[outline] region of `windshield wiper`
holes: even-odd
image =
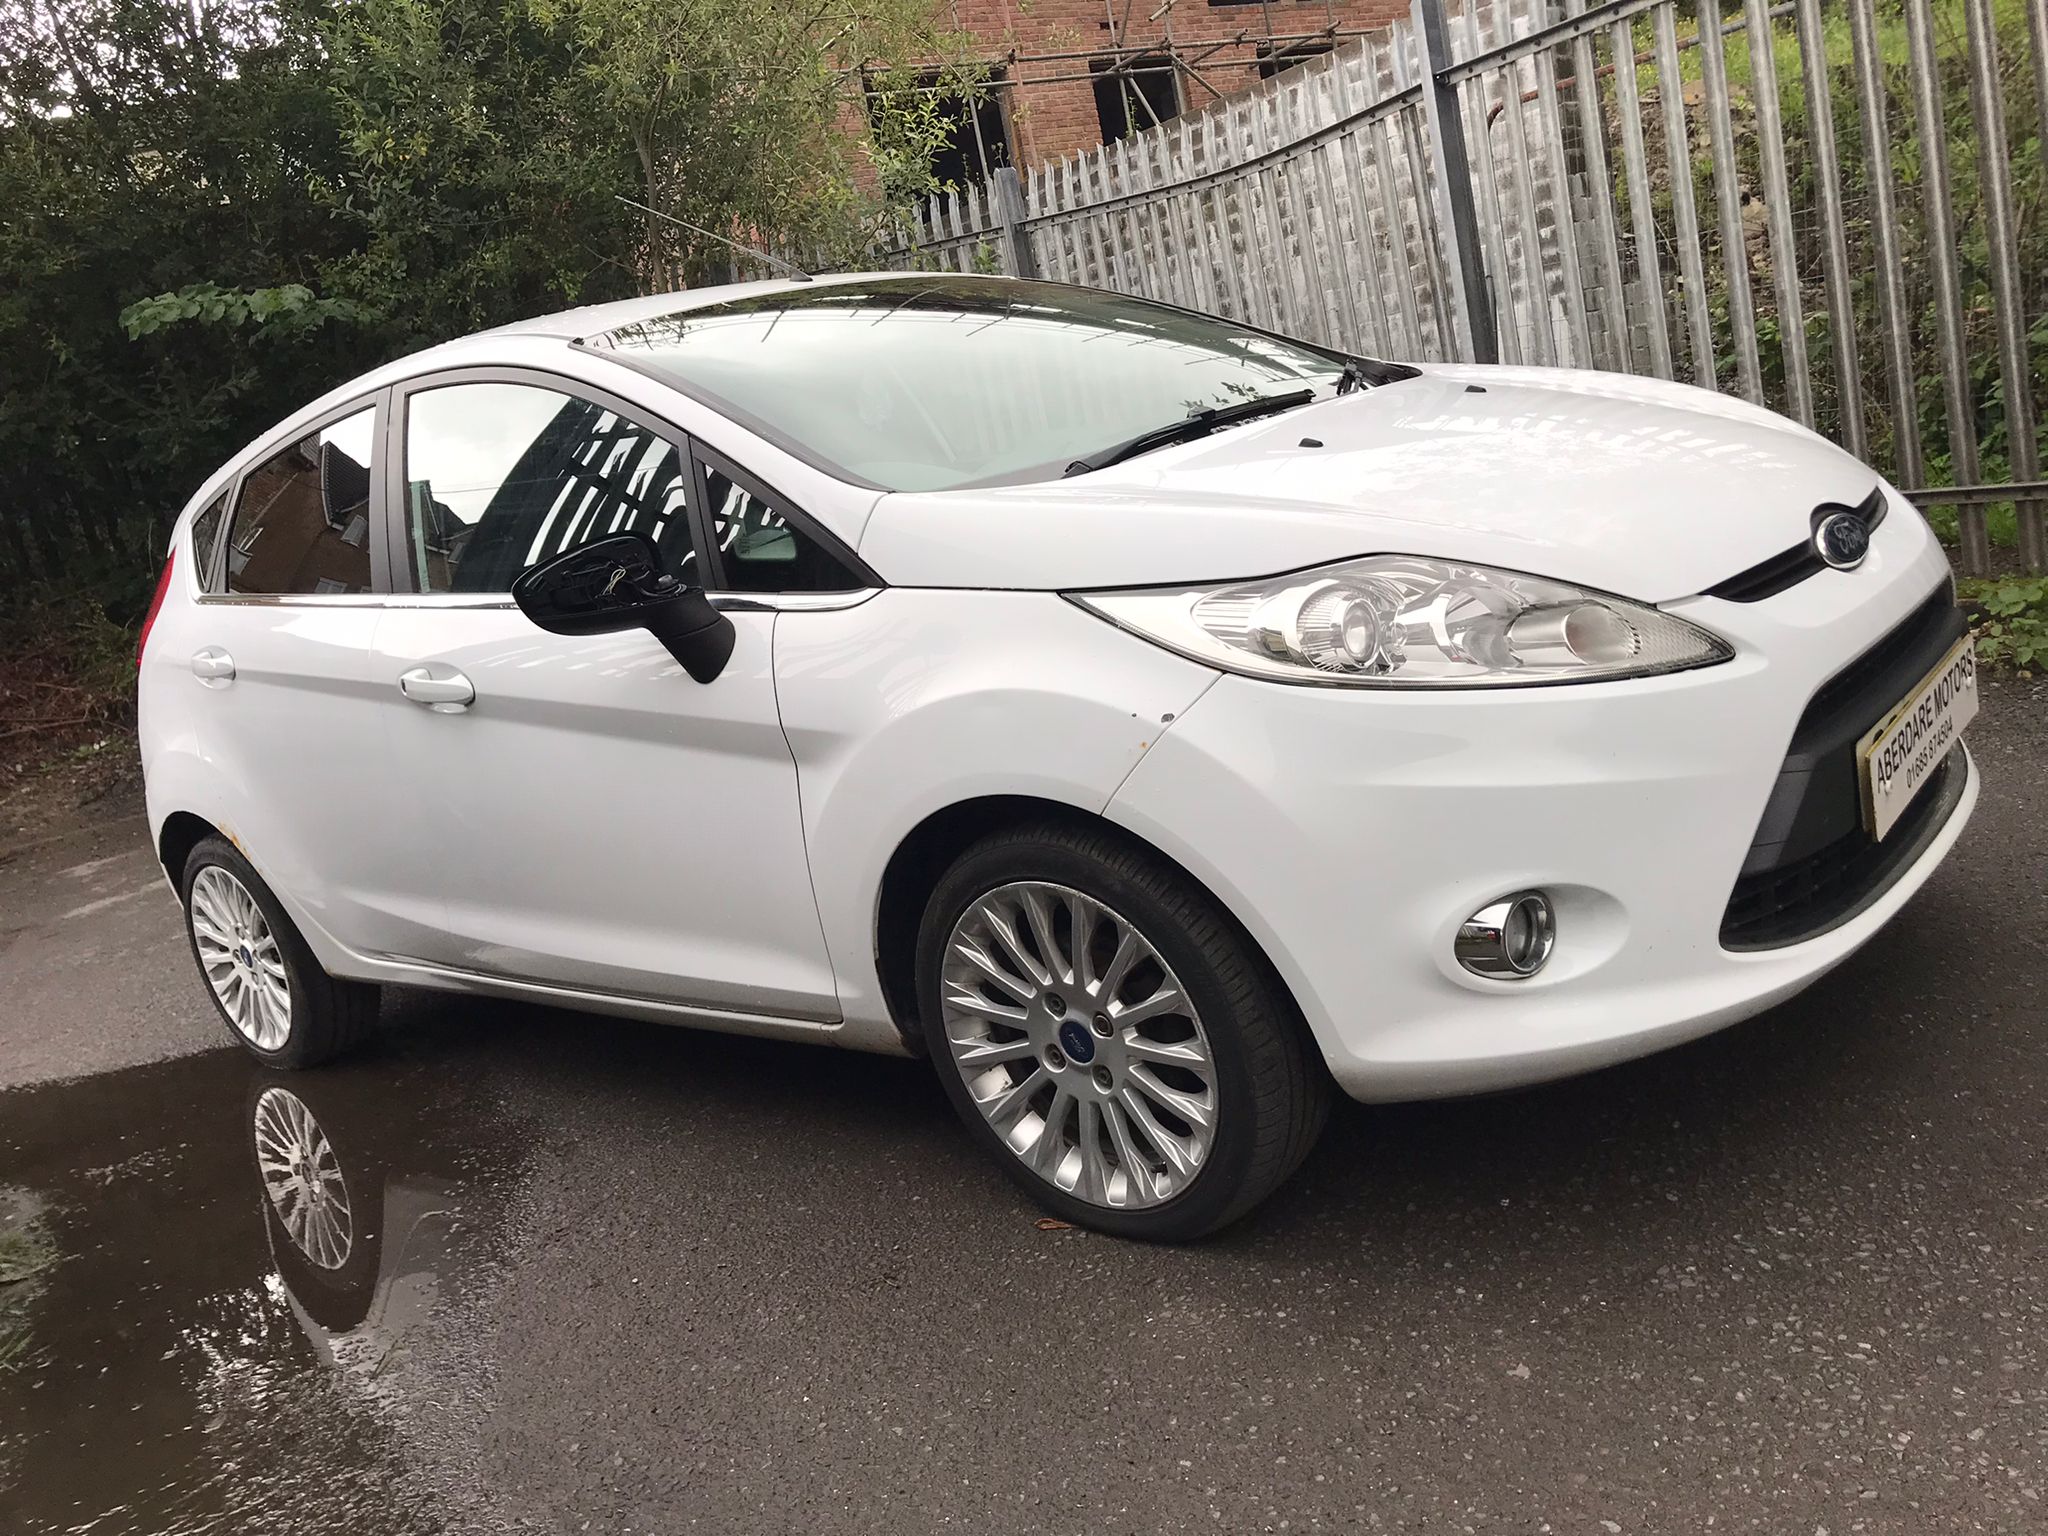
[[[1346,357],[1342,364],[1334,394],[1341,396],[1367,386],[1380,386],[1419,376],[1419,370],[1410,366],[1357,357]]]
[[[1064,472],[1066,477],[1104,468],[1151,450],[1204,437],[1220,427],[1304,405],[1314,401],[1315,391],[1304,389],[1250,399],[1224,406],[1199,408],[1177,421],[1154,428],[1086,457],[1071,461]]]

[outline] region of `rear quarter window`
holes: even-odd
[[[225,518],[230,492],[224,491],[193,517],[190,532],[191,569],[196,572],[202,590],[211,593],[220,591],[220,580],[214,560],[217,544]]]

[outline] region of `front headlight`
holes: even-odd
[[[1506,686],[1644,676],[1719,663],[1734,654],[1724,641],[1691,623],[1628,600],[1525,574],[1414,557],[1383,555],[1241,584],[1067,594],[1071,600],[1150,640],[1223,670],[1280,681],[1363,687]]]

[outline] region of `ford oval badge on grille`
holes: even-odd
[[[1853,512],[1844,510],[1830,514],[1819,523],[1814,534],[1814,546],[1821,559],[1830,567],[1842,570],[1852,569],[1861,564],[1867,555],[1870,543],[1870,531],[1863,519]]]

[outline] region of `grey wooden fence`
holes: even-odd
[[[1877,466],[1955,530],[1965,571],[2048,564],[2039,416],[2048,334],[2048,0],[1706,0],[1690,15],[1673,0],[1448,0],[1416,0],[1416,19],[1115,145],[939,196],[918,209],[905,243],[918,265],[1039,275],[1171,300],[1381,356],[1606,368],[1682,379],[1740,394],[1811,425]]]

